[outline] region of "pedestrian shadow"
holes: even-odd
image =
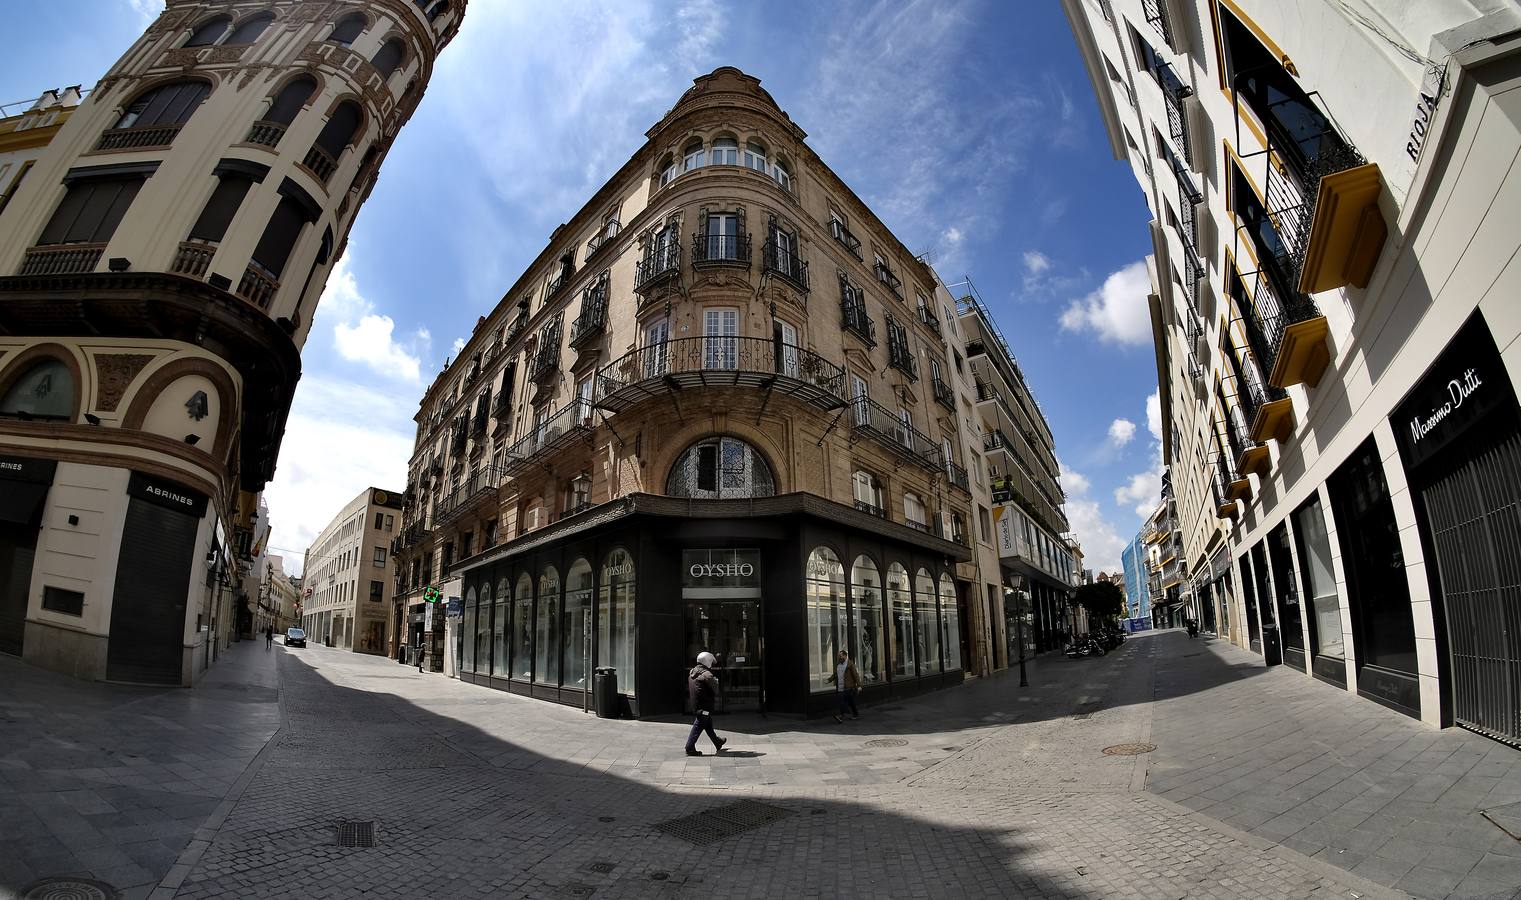
[[[720,758],[757,758],[766,756],[767,754],[761,751],[747,750],[724,750],[714,755]]]

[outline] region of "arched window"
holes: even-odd
[[[272,278],[278,281],[304,226],[310,219],[306,206],[289,196],[283,195],[252,255],[252,260],[265,270]]]
[[[658,168],[660,173],[659,177],[658,186],[663,187],[672,181],[677,176],[677,166],[674,156],[668,154],[661,162]]]
[[[335,109],[319,134],[314,145],[322,150],[335,163],[352,142],[362,120],[362,112],[357,104],[351,101],[344,101]]]
[[[941,672],[940,644],[941,626],[938,609],[938,595],[934,579],[926,569],[920,567],[915,576],[914,598],[917,652],[921,675],[934,674]]]
[[[464,657],[461,663],[463,672],[474,672],[476,667],[476,648],[474,637],[478,620],[477,595],[473,586],[466,591],[463,610]]]
[[[609,552],[602,568],[597,610],[598,632],[597,665],[616,668],[620,693],[630,696],[634,696],[635,626],[635,571],[632,559],[627,550],[620,547]]]
[[[539,578],[538,603],[536,619],[536,661],[533,680],[535,684],[559,685],[559,643],[557,630],[561,593],[561,585],[557,569],[552,564],[544,567]]]
[[[317,83],[311,76],[302,75],[292,80],[277,94],[263,118],[264,121],[282,125],[289,125],[317,90]]]
[[[928,512],[922,499],[917,493],[910,491],[904,493],[904,511],[906,523],[919,528],[921,530],[928,531]]]
[[[907,571],[901,564],[894,562],[889,566],[886,582],[886,593],[890,615],[893,622],[892,675],[896,678],[907,678],[916,676],[915,647],[912,601]]]
[[[400,65],[405,55],[404,45],[400,39],[392,38],[385,43],[371,60],[372,64],[378,71],[383,79],[388,78]]]
[[[851,614],[852,654],[864,682],[870,684],[880,681],[885,675],[885,661],[883,653],[883,601],[882,584],[877,566],[869,556],[861,555],[856,558],[851,570]]]
[[[814,691],[833,690],[837,651],[847,643],[840,638],[847,627],[845,620],[846,611],[844,570],[836,554],[827,547],[819,546],[810,554],[805,571],[805,587],[810,665],[809,669],[810,689]]]
[[[44,359],[34,364],[13,383],[0,400],[0,416],[21,416],[46,419],[72,419],[74,415],[75,392],[76,388],[72,371],[62,360]]]
[[[533,623],[534,603],[532,579],[529,574],[524,573],[519,576],[515,589],[514,600],[513,629],[514,629],[512,678],[516,680],[527,681],[531,678],[533,669]]]
[[[114,126],[115,129],[141,128],[183,125],[212,91],[210,84],[199,80],[186,80],[162,84],[141,95],[128,105]],[[104,147],[100,149],[115,149]]]
[[[689,171],[704,165],[704,145],[700,139],[695,139],[687,145],[684,151],[683,171]]]
[[[216,43],[225,34],[231,23],[232,17],[228,15],[221,15],[208,20],[197,28],[183,46],[188,47],[208,46]]]
[[[491,663],[490,659],[491,647],[490,642],[492,597],[489,582],[480,587],[479,610],[474,633],[476,671],[484,675],[489,672]]]
[[[509,616],[510,585],[505,575],[499,579],[494,600],[492,626],[492,650],[490,674],[497,677],[505,677],[509,674],[508,659],[507,624]]]
[[[940,613],[942,626],[942,642],[945,653],[945,671],[956,671],[963,667],[961,655],[961,637],[959,621],[959,610],[954,583],[948,574],[942,573],[939,580]]]
[[[746,144],[743,160],[744,165],[762,173],[768,172],[768,164],[766,147],[758,142],[751,141]]]
[[[364,31],[368,24],[366,16],[361,13],[354,13],[344,17],[338,22],[326,40],[347,47]]]
[[[439,0],[428,9],[426,16],[431,23],[449,10],[451,4],[446,0]]]
[[[714,499],[769,497],[775,494],[774,477],[764,458],[751,446],[737,439],[725,436],[709,438],[694,444],[681,454],[669,473],[666,490],[669,496]]]
[[[565,589],[561,632],[563,644],[563,686],[586,690],[589,667],[587,639],[590,633],[587,629],[590,620],[593,594],[593,571],[589,561],[580,557],[569,567]]]
[[[245,20],[229,35],[224,44],[229,45],[245,45],[254,44],[275,18],[272,13],[260,13]]]
[[[737,165],[739,161],[739,150],[737,141],[732,138],[718,138],[713,143],[711,148],[710,165]]]
[[[778,159],[773,166],[773,177],[782,187],[789,191],[793,191],[793,178],[790,166],[783,159]]]
[[[863,470],[856,470],[852,477],[852,484],[854,504],[857,509],[880,517],[887,517],[881,484],[873,473]]]

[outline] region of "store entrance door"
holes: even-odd
[[[725,600],[720,601],[688,601],[686,618],[687,650],[685,657],[687,668],[693,665],[698,654],[704,651],[713,653],[717,660],[716,671],[722,690],[717,712],[761,711],[764,703],[760,600]]]

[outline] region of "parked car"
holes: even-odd
[[[293,646],[306,647],[306,633],[302,628],[296,627],[292,627],[287,630],[284,640],[285,646]]]

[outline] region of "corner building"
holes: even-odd
[[[308,632],[308,640],[351,651],[384,655],[389,645],[389,614],[392,607],[394,580],[389,576],[391,543],[399,530],[403,499],[399,493],[371,487],[361,492],[342,509],[314,539],[304,556],[303,575],[306,588],[310,591],[303,606],[300,625]]]
[[[57,129],[43,152],[10,178],[0,218],[0,651],[86,679],[191,684],[237,631],[252,628],[252,613],[233,610],[233,591],[251,562],[257,494],[272,476],[315,305],[392,142],[422,97],[437,55],[459,28],[465,0],[172,1]]]
[[[1516,399],[1521,373],[1521,181],[1515,177],[1521,134],[1516,112],[1521,16],[1513,4],[1446,0],[1328,4],[1306,0],[1064,0],[1118,159],[1127,158],[1152,210],[1151,304],[1164,418],[1164,450],[1178,506],[1185,602],[1232,639],[1279,664],[1434,725],[1457,725],[1521,745],[1521,594],[1517,590],[1517,508],[1521,506],[1521,418]]]
[[[628,712],[644,715],[678,712],[685,704],[685,674],[697,652],[710,649],[720,659],[728,707],[809,715],[832,708],[835,651],[849,648],[866,678],[866,699],[911,695],[960,681],[972,663],[963,647],[991,647],[971,546],[973,507],[968,465],[981,466],[980,448],[963,446],[945,334],[957,335],[957,311],[934,276],[819,159],[757,80],[731,67],[703,76],[647,134],[648,141],[553,238],[423,397],[409,482],[407,527],[397,541],[401,601],[394,613],[435,656],[444,652],[441,632],[423,633],[422,589],[456,577],[464,610],[451,639],[462,679],[581,706],[594,665],[614,667]]]

